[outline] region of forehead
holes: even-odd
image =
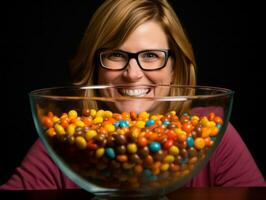
[[[139,26],[132,32],[131,32],[120,47],[120,49],[128,51],[139,51],[147,49],[149,49],[168,48],[168,43],[167,36],[161,25],[158,22],[154,21],[147,21]]]

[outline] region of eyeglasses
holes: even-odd
[[[101,50],[99,54],[100,63],[102,67],[107,69],[109,70],[113,70],[117,71],[120,70],[124,70],[127,66],[131,58],[137,59],[136,60],[140,68],[145,71],[149,71],[158,70],[164,68],[170,55],[170,50],[168,49],[159,49],[157,50],[146,50],[134,53],[132,53],[120,50]]]

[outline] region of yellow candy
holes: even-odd
[[[110,124],[106,124],[104,127],[107,131],[108,132],[110,133],[115,131],[115,129],[116,129],[114,125]]]
[[[93,121],[93,123],[98,124],[98,123],[102,123],[103,121],[103,117],[101,116],[96,116],[96,117]]]
[[[76,144],[79,149],[85,149],[87,147],[87,143],[84,137],[80,136],[76,137],[76,141],[75,139]]]
[[[53,123],[56,123],[60,121],[60,118],[56,117],[58,116],[53,116],[53,120],[52,118]]]
[[[74,135],[76,126],[74,124],[70,124],[67,128],[67,132],[68,136],[70,136]]]
[[[60,135],[65,135],[65,133],[66,133],[64,129],[61,125],[57,124],[56,123],[54,127],[56,132]]]
[[[104,112],[106,111],[103,110],[98,110],[96,114],[96,118],[99,117],[103,117],[104,116]]]
[[[155,121],[158,120],[158,116],[157,115],[153,115],[152,114],[151,119]]]
[[[139,128],[144,128],[145,126],[145,122],[143,121],[137,121],[136,126]]]
[[[170,114],[172,115],[176,115],[176,111],[171,111]]]
[[[90,130],[86,132],[85,137],[88,141],[89,140],[95,137],[96,135],[97,137],[97,132],[94,130]]]
[[[78,115],[78,113],[74,110],[70,110],[68,113],[69,120],[70,119],[76,119]]]
[[[137,151],[137,145],[135,143],[131,143],[127,145],[127,149],[129,153],[136,153]]]
[[[175,159],[173,155],[168,155],[164,158],[164,162],[169,163],[175,162],[174,161]]]
[[[199,117],[195,115],[193,117],[192,115],[192,120],[199,121]]]
[[[78,119],[75,123],[76,126],[84,127],[85,125],[83,121],[79,120]]]
[[[178,155],[179,153],[179,148],[176,146],[171,146],[169,150],[169,153],[172,155]]]
[[[216,123],[214,121],[210,121],[209,125],[210,125],[211,128],[216,127]]]
[[[181,135],[185,135],[186,137],[187,133],[186,132],[179,128],[176,128],[175,131],[176,134]]]
[[[103,117],[111,118],[113,113],[110,111],[105,111],[104,110]]]
[[[50,138],[51,137],[52,137],[56,135],[56,133],[54,129],[55,128],[49,128],[46,132]]]
[[[96,150],[96,154],[95,154],[97,158],[99,158],[103,156],[105,152],[105,149],[104,148],[100,148]]]
[[[205,116],[201,119],[201,124],[204,126],[208,126],[209,122],[208,118]]]
[[[149,118],[149,114],[148,113],[144,111],[145,112],[140,112],[139,117],[143,119],[148,119]]]
[[[95,109],[91,109],[90,111],[90,115],[93,117],[96,116],[97,111]]]
[[[168,170],[170,165],[167,163],[163,163],[160,168],[162,172],[163,171],[167,171]]]

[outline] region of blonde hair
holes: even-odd
[[[192,47],[178,18],[175,12],[167,0],[106,0],[96,11],[91,20],[84,35],[77,53],[73,60],[71,62],[71,72],[74,84],[77,85],[90,85],[97,84],[97,76],[95,76],[98,67],[97,50],[101,48],[118,48],[132,32],[140,25],[149,20],[156,20],[163,28],[168,38],[169,46],[172,52],[172,57],[174,61],[173,68],[174,72],[172,84],[185,85],[195,85],[196,83],[195,61]]]

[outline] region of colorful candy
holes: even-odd
[[[112,113],[111,111],[106,110],[84,109],[80,114],[75,110],[71,110],[58,116],[51,112],[42,117],[43,127],[48,140],[53,147],[71,168],[86,179],[95,184],[103,185],[112,188],[136,188],[144,186],[157,187],[169,184],[187,175],[194,169],[196,164],[206,156],[209,148],[213,145],[218,134],[223,124],[223,119],[219,116],[212,112],[205,116],[191,115],[185,112],[181,117],[177,116],[175,111],[168,112],[164,115],[159,114],[153,115],[146,112],[137,113],[133,112]]]

